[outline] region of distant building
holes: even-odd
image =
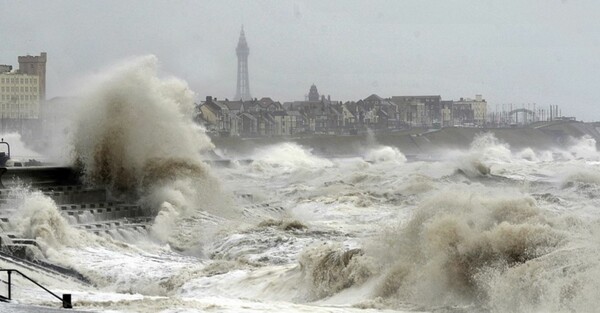
[[[391,97],[391,101],[398,105],[401,117],[400,119],[405,121],[412,126],[425,126],[440,125],[442,122],[442,113],[441,95],[423,95],[421,96],[395,96]]]
[[[12,71],[12,68],[14,68],[10,65],[0,65],[0,73],[4,73]]]
[[[242,25],[239,39],[238,44],[236,48],[236,52],[238,60],[237,73],[237,83],[236,94],[234,100],[248,101],[252,99],[250,92],[249,81],[248,64],[249,48],[245,36],[244,30]]]
[[[482,98],[482,95],[476,95],[475,99],[466,98],[462,98],[458,101],[453,102],[452,114],[455,125],[467,125],[482,126],[485,124],[487,113],[487,104],[486,100]]]
[[[317,89],[316,85],[313,84],[310,88],[308,96],[308,101],[312,102],[316,102],[320,101],[320,96]]]
[[[207,96],[206,101],[199,106],[199,112],[204,120],[207,124],[207,130],[210,132],[216,132],[224,136],[229,136],[231,129],[231,120],[229,112],[229,108],[221,102],[218,101],[211,96]]]
[[[42,52],[40,56],[18,56],[19,70],[13,70],[13,66],[9,65],[0,65],[0,132],[19,132],[24,140],[29,140],[38,138],[41,131],[40,114],[40,106],[45,96],[45,87],[46,63],[47,57],[45,52]]]
[[[196,120],[204,123],[209,133],[221,136],[241,136],[245,137],[268,136],[288,136],[303,131],[303,116],[300,112],[291,110],[285,110],[280,102],[271,100],[273,99],[266,97],[259,100],[241,101],[218,100],[208,95],[205,101],[197,107],[197,115]]]
[[[38,119],[40,111],[40,89],[39,78],[35,75],[23,74],[16,72],[9,72],[0,74],[0,114],[2,119]]]
[[[9,132],[19,132],[24,140],[31,140],[39,136],[40,127],[39,118],[40,114],[39,85],[38,76],[23,74],[14,71],[0,74],[0,132],[4,133]]]
[[[441,101],[441,103],[442,108],[441,113],[441,125],[439,126],[444,127],[453,126],[452,110],[454,101],[450,100],[445,100]]]
[[[39,100],[43,102],[46,98],[46,68],[47,56],[46,52],[42,52],[39,56],[30,56],[30,55],[18,57],[19,67],[19,72],[23,74],[34,75],[38,77],[39,87],[38,85],[39,93]]]
[[[368,97],[358,102],[362,110],[362,114],[363,118],[361,120],[365,125],[372,129],[378,129],[397,128],[398,126],[397,120],[399,116],[398,112],[397,105],[390,100],[381,97],[375,94],[373,94]]]

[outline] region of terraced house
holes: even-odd
[[[373,94],[363,99],[345,102],[332,101],[330,97],[320,96],[315,85],[313,83],[305,100],[280,103],[270,98],[255,99],[247,101],[231,101],[227,99],[219,101],[211,97],[207,97],[205,102],[198,105],[198,114],[197,119],[203,123],[211,134],[222,136],[240,136],[245,137],[268,136],[290,136],[310,134],[354,134],[368,130],[381,131],[394,131],[415,128],[436,128],[456,126],[480,127],[486,123],[487,103],[479,94],[474,99],[442,100],[441,95],[397,96],[386,98]]]

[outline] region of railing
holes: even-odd
[[[30,281],[50,294],[58,299],[62,302],[62,307],[68,309],[72,308],[71,298],[71,294],[65,294],[61,297],[52,292],[48,289],[24,274],[18,270],[14,269],[0,269],[0,272],[7,272],[8,278],[7,282],[8,288],[8,296],[6,297],[0,296],[0,297],[4,298],[8,300],[12,300],[12,282],[11,278],[13,271],[19,274],[23,277]]]

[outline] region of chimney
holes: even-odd
[[[212,102],[212,96],[206,96],[206,102]]]

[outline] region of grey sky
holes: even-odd
[[[71,95],[80,79],[130,56],[153,54],[160,60],[162,73],[186,79],[200,99],[208,95],[231,98],[235,94],[236,72],[235,46],[243,22],[250,48],[249,67],[251,92],[254,97],[269,96],[279,101],[302,100],[313,82],[322,94],[329,94],[336,100],[358,100],[374,93],[384,96],[420,94],[440,94],[446,100],[483,94],[493,111],[501,103],[549,105],[558,103],[565,115],[574,115],[587,121],[600,119],[598,88],[600,69],[600,1],[553,0],[541,1],[506,0],[490,1],[453,0],[435,1],[144,1],[0,1],[1,64],[17,64],[17,55],[48,53],[48,96]]]

